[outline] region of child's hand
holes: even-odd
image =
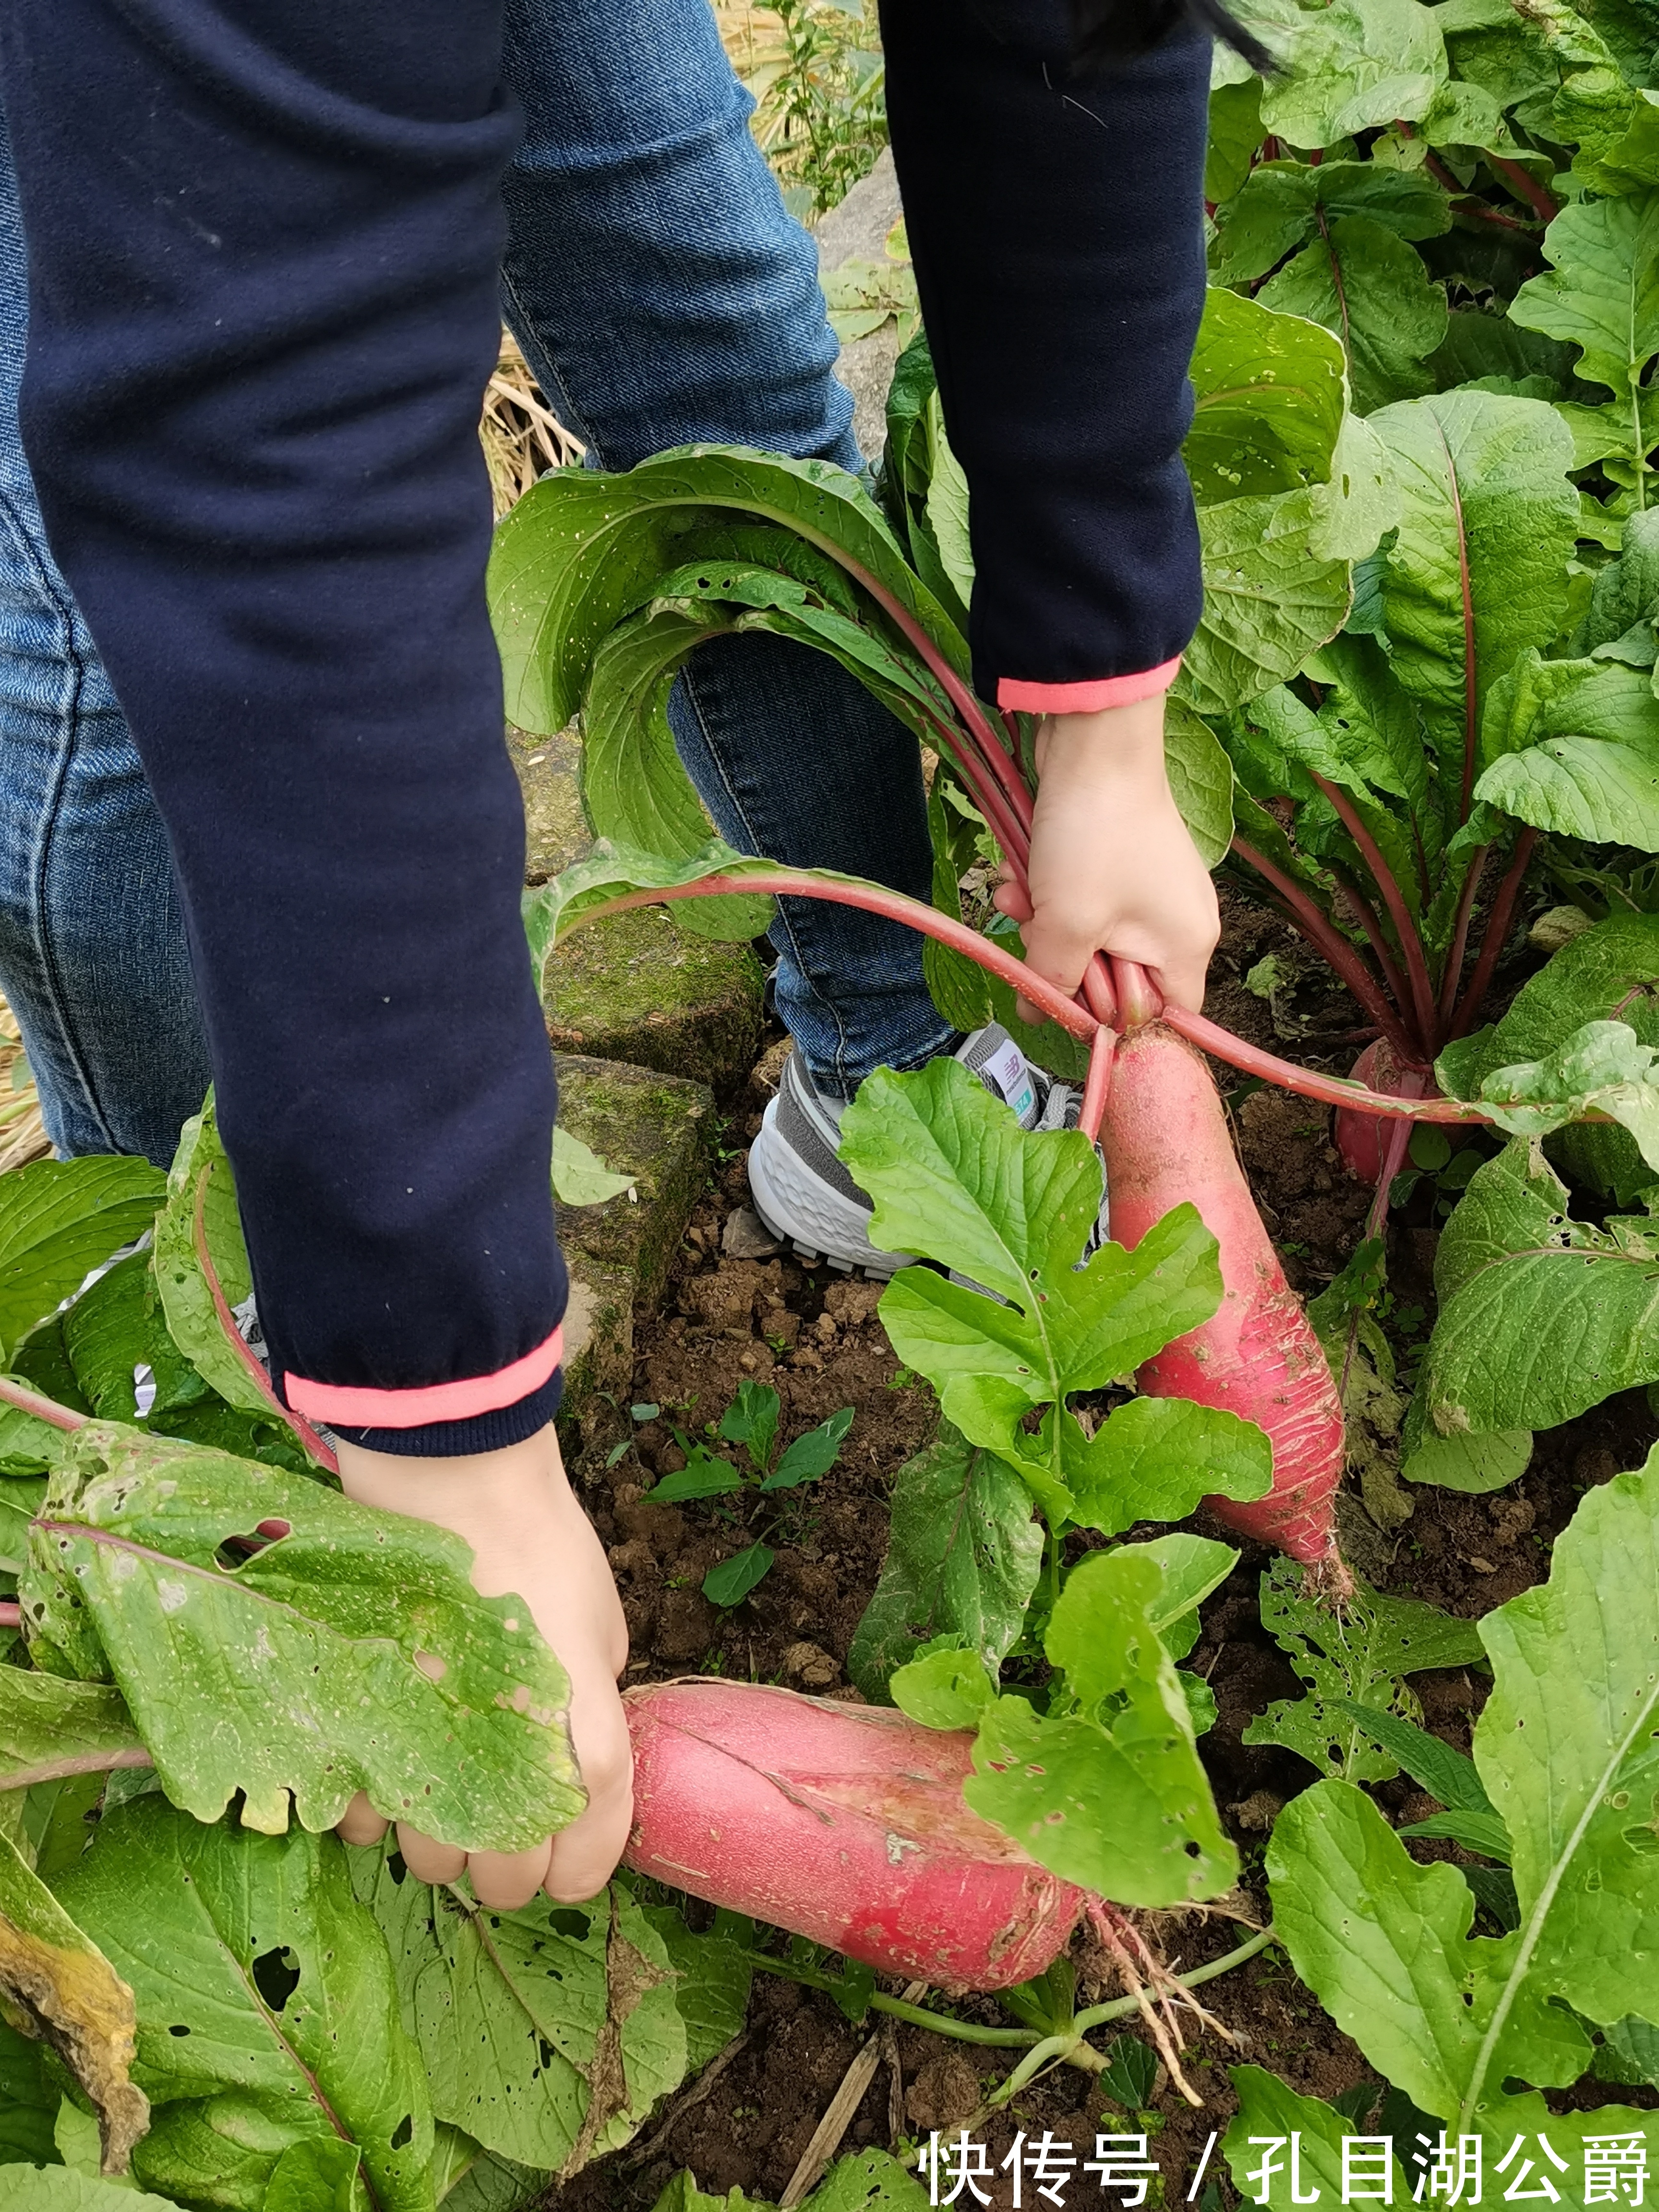
[[[1074,994],[1096,950],[1147,967],[1166,999],[1197,1012],[1202,1006],[1206,968],[1220,933],[1215,889],[1170,793],[1164,758],[1162,696],[1095,714],[1047,717],[1036,740],[1039,781],[1030,850],[1029,902],[1008,883],[998,887],[994,903],[1020,923],[1029,965],[1069,995]],[[1021,1018],[1041,1021],[1041,1010],[1021,1000]]]
[[[621,1605],[599,1540],[568,1486],[551,1425],[525,1443],[471,1457],[422,1459],[383,1455],[342,1442],[338,1449],[343,1486],[358,1502],[431,1522],[462,1535],[476,1553],[472,1583],[483,1595],[517,1593],[563,1665],[571,1682],[570,1729],[589,1803],[574,1823],[532,1850],[510,1854],[473,1852],[440,1844],[399,1823],[398,1846],[411,1874],[428,1882],[453,1881],[465,1870],[480,1904],[507,1911],[525,1904],[542,1887],[561,1902],[579,1902],[595,1895],[608,1881],[626,1843],[632,1818],[632,1750],[616,1680],[627,1662],[627,1635]],[[387,1826],[360,1792],[338,1826],[341,1837],[352,1844],[377,1842]]]

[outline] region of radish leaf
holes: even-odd
[[[1498,1127],[1519,1136],[1541,1137],[1593,1109],[1608,1115],[1631,1133],[1647,1167],[1659,1175],[1659,1050],[1641,1042],[1625,1023],[1592,1021],[1577,1029],[1553,1052],[1538,1060],[1496,1069],[1482,1079],[1479,1096]]]
[[[40,1160],[7,1175],[0,1187],[0,1352],[14,1348],[28,1328],[78,1289],[87,1273],[149,1229],[163,1191],[162,1179],[149,1163],[137,1158],[97,1158],[69,1161]]]
[[[1436,380],[1427,361],[1446,337],[1449,312],[1443,286],[1431,280],[1421,258],[1393,227],[1360,213],[1334,215],[1316,237],[1263,285],[1257,295],[1262,307],[1340,331],[1346,346],[1355,408],[1362,414],[1433,390]]]
[[[1599,199],[1563,208],[1545,234],[1541,251],[1553,267],[1521,287],[1510,307],[1511,320],[1580,348],[1579,377],[1607,387],[1626,410],[1635,406],[1646,365],[1659,350],[1659,191],[1635,197]]]
[[[1471,708],[1477,718],[1491,689],[1527,647],[1550,641],[1560,629],[1567,594],[1566,565],[1576,539],[1579,501],[1566,473],[1572,461],[1571,436],[1547,404],[1466,390],[1387,406],[1369,421],[1389,451],[1401,501],[1398,537],[1381,563],[1382,607],[1394,678],[1424,711],[1430,742],[1451,775],[1461,776]],[[1467,563],[1469,618],[1466,627],[1463,574]]]
[[[1553,738],[1498,760],[1480,779],[1476,796],[1525,823],[1584,842],[1627,843],[1644,852],[1659,852],[1659,729],[1656,726],[1652,744],[1640,747],[1580,737]],[[1659,702],[1647,697],[1659,726]]]
[[[1042,1566],[1042,1540],[1026,1486],[1004,1460],[968,1442],[945,1420],[938,1440],[904,1464],[895,1477],[890,1500],[890,1542],[878,1585],[852,1641],[848,1673],[866,1698],[887,1703],[889,1677],[925,1643],[940,1633],[957,1633],[988,1669],[995,1670],[1018,1638]]]
[[[1278,1700],[1243,1730],[1244,1742],[1279,1745],[1296,1752],[1320,1771],[1363,1781],[1387,1780],[1397,1771],[1389,1746],[1375,1750],[1367,1729],[1351,1710],[1357,1704],[1416,1722],[1420,1710],[1400,1678],[1423,1669],[1462,1665],[1482,1656],[1477,1624],[1454,1618],[1424,1602],[1382,1595],[1362,1583],[1339,1613],[1305,1589],[1305,1571],[1287,1558],[1274,1560],[1261,1579],[1261,1621],[1288,1656],[1309,1693],[1295,1700]]]
[[[582,1802],[564,1723],[567,1679],[516,1597],[481,1598],[467,1581],[471,1557],[462,1540],[429,1523],[360,1506],[303,1478],[106,1424],[77,1431],[35,1523],[20,1594],[36,1659],[57,1658],[60,1672],[114,1677],[170,1798],[203,1820],[215,1820],[240,1790],[243,1825],[280,1834],[289,1824],[290,1793],[301,1826],[331,1827],[361,1787],[385,1815],[417,1820],[425,1832],[467,1847],[526,1848],[574,1816]],[[249,1557],[228,1543],[287,1529]]]
[[[1500,1021],[1445,1048],[1436,1066],[1437,1079],[1450,1097],[1474,1098],[1486,1078],[1498,1068],[1545,1060],[1587,1021],[1620,1021],[1648,1048],[1659,1045],[1659,915],[1619,915],[1574,937],[1521,988]],[[1562,1131],[1551,1141],[1550,1153],[1577,1179],[1605,1192],[1621,1204],[1629,1204],[1654,1179],[1628,1133],[1616,1127],[1586,1125]]]
[[[730,1929],[732,1915],[717,1914],[714,1926],[705,1934],[694,1934],[678,1909],[667,1905],[644,1906],[644,1917],[665,1944],[676,1977],[672,1985],[675,2005],[684,2025],[687,2043],[686,2075],[696,2075],[742,2031],[753,1976],[738,1936]],[[738,1929],[747,1929],[751,1923],[738,1920]]]
[[[233,1309],[250,1294],[252,1280],[229,1166],[217,1133],[211,1096],[200,1114],[186,1122],[167,1179],[165,1205],[155,1218],[152,1265],[169,1333],[179,1349],[225,1401],[244,1411],[269,1415],[270,1406],[222,1327],[197,1254],[194,1232],[199,1198],[208,1249],[225,1298]]]
[[[1488,1854],[1508,1861],[1510,1844],[1472,1759],[1397,1715],[1344,1698],[1332,1698],[1332,1705],[1355,1718],[1373,1738],[1390,1752],[1412,1778],[1452,1811],[1480,1814],[1492,1824],[1492,1835],[1500,1846]]]
[[[1241,16],[1283,64],[1283,71],[1264,87],[1261,113],[1265,129],[1301,148],[1322,148],[1369,127],[1422,118],[1449,74],[1444,46],[1433,9],[1408,0],[1338,0],[1310,16],[1285,0],[1248,0]]]
[[[1346,409],[1342,344],[1328,331],[1216,286],[1208,288],[1190,373],[1194,392],[1194,416],[1182,450],[1200,506],[1294,489],[1328,477]],[[1300,174],[1315,178],[1325,173],[1303,169]]]
[[[872,1236],[953,1270],[957,1281],[918,1266],[900,1271],[882,1297],[881,1317],[897,1356],[934,1383],[946,1418],[969,1442],[995,1452],[1018,1471],[1053,1525],[1076,1520],[1113,1534],[1144,1517],[1182,1517],[1206,1493],[1258,1498],[1271,1484],[1267,1442],[1249,1423],[1182,1401],[1135,1401],[1089,1437],[1066,1404],[1072,1395],[1113,1382],[1214,1311],[1221,1292],[1213,1240],[1191,1206],[1176,1208],[1130,1253],[1109,1242],[1082,1260],[1099,1208],[1100,1169],[1092,1147],[1076,1132],[1030,1133],[957,1062],[939,1059],[912,1075],[879,1071],[865,1082],[842,1119],[843,1156],[875,1202]],[[1035,1435],[1025,1429],[1026,1415],[1047,1407]]]
[[[543,1895],[516,1912],[485,1911],[462,1887],[431,1888],[412,1877],[390,1847],[354,1855],[353,1883],[380,1923],[391,1950],[404,2023],[418,2041],[436,2118],[464,2130],[492,2154],[526,2166],[568,2173],[629,2139],[654,2100],[679,2084],[687,2066],[687,2032],[676,2004],[676,1975],[663,1940],[628,1893],[619,1886],[580,1905],[560,1905]]]
[[[963,1786],[969,1806],[1001,1827],[1050,1871],[1121,1903],[1152,1908],[1216,1894],[1237,1878],[1237,1856],[1222,1829],[1196,1749],[1193,1720],[1175,1668],[1153,1624],[1164,1591],[1164,1569],[1145,1547],[1129,1546],[1089,1554],[1069,1575],[1048,1624],[1044,1648],[1051,1663],[1064,1672],[1064,1686],[1042,1717],[1023,1697],[1006,1693],[984,1708],[973,1753],[975,1772]]]
[[[172,2202],[146,2192],[135,2191],[124,2185],[88,2177],[63,2166],[0,2165],[0,2199],[10,2212],[172,2212]]]
[[[61,1775],[149,1762],[120,1693],[107,1684],[76,1681],[20,1667],[0,1667],[0,1791],[22,1790]]]
[[[986,1708],[996,1700],[997,1688],[977,1656],[965,1651],[952,1639],[934,1639],[939,1648],[929,1648],[895,1672],[888,1686],[895,1705],[909,1717],[927,1727],[942,1730],[975,1729]]]
[[[1441,1237],[1434,1268],[1439,1309],[1424,1365],[1426,1419],[1443,1434],[1557,1426],[1615,1392],[1659,1379],[1659,1222],[1650,1215],[1611,1218],[1601,1230],[1571,1218],[1568,1192],[1534,1144],[1518,1138],[1477,1172]]]
[[[1650,2004],[1659,1938],[1659,1853],[1652,1850],[1650,1815],[1659,1773],[1659,1687],[1650,1656],[1659,1636],[1659,1462],[1589,1492],[1554,1547],[1550,1579],[1488,1614],[1480,1625],[1495,1686],[1474,1729],[1474,1765],[1510,1838],[1520,1926],[1501,1940],[1468,1938],[1473,1899],[1455,1868],[1415,1865],[1363,1793],[1343,1782],[1322,1782],[1281,1814],[1267,1853],[1275,1921],[1297,1972],[1376,2066],[1450,2129],[1504,2141],[1543,2116],[1542,2100],[1505,2095],[1509,2079],[1543,2088],[1576,2081],[1591,2051],[1577,2019],[1613,2024]],[[1572,2117],[1599,2131],[1641,2126],[1639,2117],[1603,2111]]]
[[[1422,171],[1401,171],[1369,161],[1328,160],[1317,167],[1286,161],[1264,161],[1249,172],[1217,216],[1218,231],[1210,255],[1212,275],[1219,284],[1247,283],[1268,275],[1285,257],[1317,236],[1320,213],[1329,220],[1346,216],[1360,216],[1403,240],[1417,240],[1441,234],[1450,227],[1450,212],[1443,190]]]
[[[139,2027],[135,2075],[160,2110],[134,2160],[140,2183],[171,2193],[211,2177],[210,2158],[270,2172],[291,2142],[339,2133],[360,2149],[376,2197],[386,2212],[429,2212],[432,2118],[418,2053],[402,2027],[387,1951],[371,1916],[352,1896],[345,1850],[331,1835],[257,1836],[224,1825],[204,1826],[153,1795],[105,1816],[86,1855],[58,1881],[64,1903],[102,1948],[137,2000]],[[252,2144],[229,2112],[216,2127],[215,2105],[224,2097],[258,2124]]]
[[[110,2172],[125,2173],[133,2145],[144,2130],[149,2113],[146,2097],[131,2078],[135,2027],[134,1996],[97,1942],[24,1861],[15,1846],[0,1832],[0,2002],[8,2021],[47,2041],[96,2110],[103,2165]]]
[[[1342,2143],[1356,2131],[1345,2115],[1318,2098],[1303,2095],[1259,2067],[1242,2064],[1227,2069],[1240,2104],[1220,2146],[1243,2199],[1249,2203],[1270,2203],[1277,2188],[1284,2203],[1291,2144],[1297,2144],[1303,2202],[1312,2202],[1310,2192],[1317,2190],[1320,2202],[1339,2206],[1356,2183],[1387,2194],[1382,2202],[1402,2204],[1411,2200],[1411,2187],[1392,2148],[1359,2171],[1345,2173]]]
[[[731,510],[786,526],[826,551],[847,556],[891,592],[964,670],[967,649],[954,625],[910,569],[888,525],[857,478],[826,462],[795,460],[729,447],[693,446],[659,454],[624,475],[564,470],[547,475],[521,499],[496,530],[489,570],[491,612],[503,661],[509,717],[522,728],[549,735],[564,727],[576,712],[592,656],[621,618],[654,596],[659,580],[685,557],[679,545],[688,532],[722,521]]]

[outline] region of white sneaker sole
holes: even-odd
[[[823,1261],[841,1272],[860,1270],[873,1279],[885,1280],[914,1261],[914,1255],[884,1251],[872,1245],[865,1229],[869,1216],[816,1174],[775,1128],[778,1102],[775,1097],[766,1108],[762,1129],[751,1145],[747,1171],[755,1209],[771,1236],[811,1265]]]

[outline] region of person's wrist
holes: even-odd
[[[1151,699],[1087,713],[1057,714],[1045,718],[1040,740],[1041,777],[1115,787],[1139,787],[1150,793],[1168,792],[1164,735],[1164,698],[1160,694]]]
[[[472,1455],[425,1458],[383,1454],[339,1439],[337,1449],[342,1486],[347,1495],[359,1503],[453,1527],[458,1516],[471,1520],[487,1519],[502,1507],[521,1508],[528,1501],[551,1494],[563,1474],[556,1437],[550,1426],[536,1435],[500,1449]]]

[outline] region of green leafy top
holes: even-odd
[[[1213,1240],[1190,1206],[1175,1207],[1131,1253],[1111,1243],[1081,1258],[1099,1211],[1099,1161],[1087,1139],[1071,1129],[1031,1133],[957,1060],[937,1060],[914,1075],[872,1074],[842,1118],[842,1155],[875,1203],[873,1237],[951,1268],[960,1282],[919,1267],[902,1270],[884,1293],[879,1313],[897,1356],[934,1383],[947,1417],[965,1437],[1016,1467],[1053,1525],[1074,1519],[1112,1534],[1149,1515],[1178,1521],[1206,1492],[1259,1498],[1271,1481],[1270,1450],[1250,1422],[1182,1401],[1134,1402],[1088,1436],[1066,1400],[1115,1382],[1211,1314],[1222,1298]],[[1024,1421],[1037,1406],[1046,1408],[1035,1437]]]
[[[1573,2081],[1589,2062],[1590,2045],[1578,2018],[1608,2024],[1650,2007],[1659,1957],[1659,1856],[1651,1845],[1653,1804],[1659,1802],[1659,1680],[1651,1657],[1659,1642],[1659,1462],[1589,1493],[1555,1547],[1549,1581],[1488,1614],[1479,1626],[1494,1674],[1494,1690],[1474,1729],[1474,1761],[1511,1841],[1520,1926],[1504,1938],[1469,1938],[1473,1895],[1455,1867],[1414,1865],[1364,1794],[1346,1782],[1322,1782],[1282,1814],[1267,1850],[1276,1924],[1298,1972],[1370,2060],[1421,2107],[1456,2131],[1497,2134],[1527,2126],[1542,2100],[1508,2098],[1508,2080],[1547,2087]]]
[[[1305,1589],[1305,1571],[1288,1559],[1279,1559],[1262,1576],[1261,1606],[1263,1624],[1289,1656],[1308,1693],[1297,1699],[1277,1701],[1243,1730],[1246,1743],[1280,1745],[1297,1753],[1322,1772],[1365,1782],[1391,1778],[1398,1769],[1387,1751],[1370,1748],[1370,1730],[1352,1709],[1358,1705],[1412,1719],[1421,1717],[1415,1699],[1401,1678],[1420,1670],[1463,1665],[1482,1656],[1477,1623],[1449,1616],[1429,1604],[1381,1593],[1358,1581],[1355,1594],[1337,1613]]]
[[[6,1205],[0,1211],[0,1356],[8,1355],[28,1328],[78,1289],[88,1273],[149,1230],[162,1194],[163,1178],[144,1160],[112,1158],[90,1160],[36,1162],[7,1176]]]
[[[432,2118],[423,2069],[401,2021],[390,1960],[369,1914],[352,1896],[343,1846],[295,1828],[284,1837],[249,1837],[225,1826],[205,1826],[152,1795],[104,1817],[90,1849],[58,1881],[63,1905],[103,1948],[138,2001],[137,2080],[158,2106],[235,2088],[258,2096],[289,2140],[313,2130],[341,2134],[359,2147],[385,2212],[430,2212]],[[167,2187],[179,2148],[173,2130],[163,2123],[137,2148],[138,2177]]]
[[[1188,1535],[1091,1553],[1069,1575],[1048,1621],[1043,1649],[1057,1674],[1042,1714],[1021,1693],[998,1694],[978,1656],[961,1650],[951,1637],[896,1671],[889,1686],[899,1707],[929,1727],[976,1727],[973,1775],[963,1786],[967,1802],[1058,1875],[1121,1902],[1148,1906],[1214,1894],[1235,1879],[1237,1860],[1221,1828],[1196,1751],[1193,1722],[1165,1638],[1180,1641],[1181,1625],[1237,1562],[1230,1547]]]
[[[910,1076],[879,1071],[863,1085],[842,1121],[843,1156],[875,1202],[872,1234],[892,1248],[938,1261],[962,1280],[917,1267],[900,1272],[882,1297],[882,1320],[898,1356],[935,1384],[946,1417],[969,1442],[995,1451],[1019,1471],[1052,1524],[1075,1520],[1114,1534],[1146,1515],[1179,1518],[1205,1493],[1261,1496],[1271,1481],[1271,1450],[1251,1423],[1184,1401],[1138,1401],[1087,1435],[1066,1400],[1127,1376],[1149,1357],[1213,1312],[1221,1297],[1215,1243],[1191,1206],[1176,1207],[1129,1253],[1109,1242],[1082,1257],[1099,1212],[1102,1174],[1092,1146],[1078,1132],[1030,1133],[958,1062],[939,1059]],[[1046,1407],[1036,1435],[1027,1432],[1025,1415]]]
[[[428,1523],[359,1506],[304,1478],[109,1424],[90,1424],[73,1437],[34,1523],[20,1592],[33,1657],[58,1672],[118,1684],[171,1798],[204,1820],[216,1819],[238,1791],[245,1825],[280,1834],[288,1824],[290,1794],[302,1827],[330,1827],[361,1787],[380,1810],[467,1847],[525,1848],[572,1818],[582,1802],[564,1724],[568,1685],[520,1600],[479,1597],[469,1583],[470,1554],[460,1540]]]

